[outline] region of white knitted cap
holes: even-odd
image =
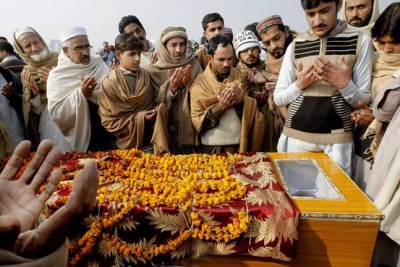
[[[258,47],[261,52],[261,46],[255,33],[251,31],[243,31],[239,33],[238,33],[235,38],[234,43],[236,55],[239,59],[239,53],[253,47]]]

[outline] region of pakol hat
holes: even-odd
[[[188,39],[187,32],[186,34],[186,29],[183,27],[168,27],[162,32],[161,37],[161,42],[165,45],[167,41],[171,39],[171,38],[180,37],[184,39],[187,44]]]
[[[87,36],[86,29],[82,27],[73,27],[75,28],[71,28],[64,31],[60,34],[60,38],[62,43],[63,43],[68,40],[72,38],[77,36],[81,36],[83,35]]]
[[[283,25],[283,23],[282,18],[278,15],[272,15],[260,21],[256,27],[256,29],[259,35],[262,33],[263,33],[268,30],[269,27],[277,25]]]
[[[243,31],[239,33],[238,33],[235,38],[234,43],[236,55],[239,59],[239,53],[253,47],[258,47],[261,52],[261,46],[255,33],[251,31]]]

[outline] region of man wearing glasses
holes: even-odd
[[[58,66],[50,72],[47,84],[48,88],[48,106],[50,115],[52,119],[59,127],[66,138],[72,146],[72,150],[81,152],[105,150],[115,148],[115,144],[113,136],[105,130],[101,123],[98,111],[98,103],[97,99],[101,94],[101,84],[104,78],[108,74],[109,69],[102,59],[91,53],[91,48],[85,28],[81,27],[77,27],[63,31],[60,37],[63,45],[62,52],[59,56]]]

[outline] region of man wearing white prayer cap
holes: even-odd
[[[47,82],[48,90],[47,94],[48,98],[50,116],[59,127],[66,138],[71,145],[72,150],[81,152],[107,150],[115,148],[115,144],[113,136],[105,130],[101,123],[100,117],[98,113],[98,99],[102,94],[101,84],[104,78],[109,73],[109,68],[100,57],[91,53],[91,46],[87,34],[86,29],[82,27],[75,27],[62,32],[60,36],[62,43],[62,53],[60,53],[58,60],[58,66],[51,71]]]
[[[64,153],[70,151],[71,147],[57,126],[50,118],[47,106],[47,81],[50,70],[57,65],[58,59],[58,53],[50,51],[45,41],[36,30],[31,27],[21,27],[14,32],[13,41],[15,49],[22,58],[27,64],[21,73],[21,80],[23,84],[23,90],[22,105],[24,124],[27,137],[32,143],[32,149],[36,149],[40,141],[47,139],[51,139],[56,147],[58,147]]]

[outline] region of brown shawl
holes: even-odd
[[[137,79],[135,94],[131,94],[131,89],[128,82],[125,77],[121,68],[117,66],[104,80],[102,84],[103,90],[103,95],[98,98],[99,106],[99,113],[101,117],[102,124],[107,130],[115,135],[117,139],[117,146],[121,149],[126,149],[134,147],[141,149],[142,147],[146,121],[145,118],[146,111],[153,109],[153,100],[154,90],[151,84],[150,77],[147,70],[140,68]],[[161,104],[156,107],[157,115],[154,127],[153,136],[151,141],[154,146],[154,152],[157,154],[168,151],[168,142],[167,123],[168,117],[167,110],[164,104]]]
[[[178,130],[179,140],[182,145],[194,146],[199,144],[197,134],[191,122],[190,113],[190,103],[189,88],[198,75],[202,73],[202,69],[199,63],[196,59],[194,53],[187,53],[184,59],[180,62],[176,63],[171,57],[165,46],[162,42],[160,37],[156,45],[156,49],[158,57],[158,61],[149,67],[149,72],[153,83],[158,87],[160,92],[156,101],[158,103],[165,103],[170,113],[170,121],[179,121]],[[184,67],[187,65],[191,65],[192,71],[191,79],[185,88],[179,90],[178,95],[172,98],[169,93],[169,76],[172,75],[176,68],[180,67]]]
[[[208,111],[218,104],[218,99],[217,95],[220,90],[234,84],[245,84],[244,78],[238,70],[231,68],[230,76],[221,83],[217,79],[209,64],[201,76],[200,74],[190,89],[191,95],[191,112],[193,124],[198,132],[200,132],[205,117]],[[264,116],[258,111],[256,99],[246,96],[245,95],[244,100],[243,114],[241,120],[242,120],[239,153],[260,151],[264,132],[265,125]]]

